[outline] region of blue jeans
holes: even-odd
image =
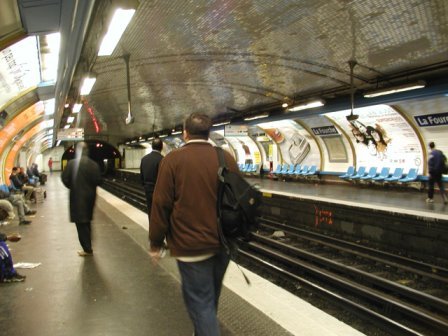
[[[181,277],[183,298],[190,317],[194,325],[195,332],[195,336],[220,336],[219,323],[217,317],[217,308],[224,275],[230,260],[229,256],[225,253],[221,252],[208,259],[198,262],[183,262],[178,260],[177,262]]]

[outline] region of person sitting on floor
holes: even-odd
[[[12,186],[14,190],[15,189],[23,191],[25,195],[26,200],[30,200],[35,190],[35,188],[31,186],[25,185],[22,183],[18,177],[19,169],[16,167],[12,167],[12,172],[9,178]]]
[[[0,200],[5,199],[9,201],[13,205],[17,207],[19,218],[19,225],[25,225],[32,223],[24,217],[27,215],[32,215],[36,214],[36,211],[31,210],[26,203],[24,199],[22,194],[11,194],[7,186],[4,184],[0,186]]]
[[[34,162],[31,166],[31,170],[33,175],[38,177],[41,185],[44,185],[47,179],[47,175],[39,172],[38,167],[39,166],[35,163]]]
[[[6,234],[0,233],[0,283],[17,282],[22,282],[25,280],[26,276],[20,274],[14,269],[12,257],[6,241],[16,242],[20,240],[20,236],[16,235],[12,235],[8,236]]]
[[[2,216],[0,216],[0,221],[3,220],[11,220],[15,218],[15,214],[14,211],[13,206],[9,200],[5,199],[0,199],[0,209],[4,211],[6,214]],[[1,189],[0,192],[2,192]]]
[[[19,171],[17,175],[17,176],[21,183],[25,185],[29,185],[33,187],[37,187],[36,180],[29,178],[25,171],[23,167],[19,167]]]

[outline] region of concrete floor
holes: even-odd
[[[17,270],[28,277],[24,283],[0,284],[0,335],[30,335],[34,336],[63,335],[105,335],[109,336],[140,335],[191,335],[193,329],[184,307],[178,282],[159,267],[152,266],[146,251],[136,244],[115,224],[102,212],[97,210],[93,221],[94,245],[94,257],[81,258],[77,254],[79,247],[75,225],[69,222],[68,207],[68,192],[60,181],[59,176],[52,176],[45,187],[48,195],[43,204],[31,205],[38,211],[30,226],[18,226],[16,222],[0,227],[0,231],[7,233],[18,232],[23,236],[19,243],[9,243],[15,263],[24,262],[43,263],[35,269]]]

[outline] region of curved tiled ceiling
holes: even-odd
[[[97,81],[87,101],[100,127],[99,133],[123,139],[149,133],[153,130],[169,129],[181,123],[185,115],[195,111],[205,112],[214,118],[224,115],[238,116],[260,108],[277,107],[284,101],[290,102],[314,96],[332,98],[347,94],[350,82],[348,61],[355,58],[359,64],[355,67],[355,86],[359,90],[397,83],[406,79],[422,79],[447,70],[448,40],[448,1],[393,0],[347,1],[335,0],[284,1],[272,0],[234,1],[155,1],[141,1],[135,15],[112,56],[96,57],[105,20],[111,10],[109,2],[101,2],[96,8],[82,56],[83,61],[78,67],[70,94],[74,100],[78,99],[79,81],[87,69],[97,74]],[[130,72],[132,113],[136,122],[131,126],[124,125],[128,109],[126,70],[122,55],[130,53]],[[89,115],[83,110],[78,125],[85,127],[86,136],[97,134]],[[437,66],[437,72],[428,71]]]

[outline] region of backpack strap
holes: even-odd
[[[217,150],[219,164],[218,175],[220,181],[223,182],[224,179],[223,174],[224,170],[227,170],[228,168],[225,161],[223,149],[219,147],[216,147],[216,152]]]

